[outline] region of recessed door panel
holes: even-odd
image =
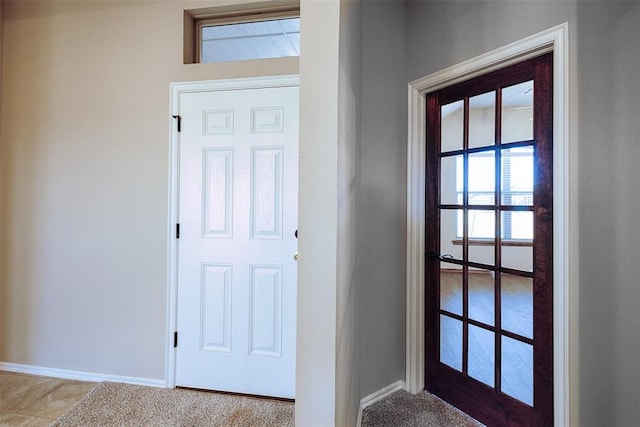
[[[231,293],[232,273],[230,264],[210,264],[202,264],[201,316],[201,349],[207,351],[218,351],[227,352],[231,351],[230,341],[231,333]]]
[[[205,149],[203,153],[203,199],[202,204],[203,208],[202,217],[203,222],[202,227],[204,238],[232,238],[233,194],[233,149],[229,148],[222,149]]]
[[[282,167],[283,147],[252,147],[251,152],[251,233],[252,239],[282,239],[282,207],[283,172]]]
[[[280,357],[281,353],[282,307],[282,266],[251,266],[250,312],[251,320],[250,355]]]

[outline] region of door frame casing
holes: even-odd
[[[179,222],[179,188],[180,134],[177,129],[179,121],[173,118],[180,115],[180,98],[182,94],[201,92],[210,92],[249,89],[272,88],[299,86],[299,75],[285,75],[281,76],[262,77],[170,83],[170,134],[168,168],[168,201],[167,244],[167,295],[166,320],[165,388],[176,388],[176,349],[174,345],[174,334],[177,330],[178,276],[178,240],[176,236],[176,226]]]
[[[571,179],[572,173],[569,152],[576,158],[575,142],[569,138],[569,73],[568,22],[411,82],[408,87],[407,218],[406,312],[406,385],[408,392],[417,393],[424,389],[425,359],[425,196],[426,156],[425,149],[426,127],[426,109],[425,94],[548,52],[553,52],[553,150],[554,226],[553,251],[554,271],[553,275],[554,369],[554,401],[556,426],[570,425],[571,415],[570,405],[575,396],[570,396],[571,387],[569,374],[570,362],[577,362],[575,351],[570,353],[570,325],[573,335],[577,332],[573,319],[577,318],[576,303],[569,300],[577,286],[577,266],[574,260],[577,252],[577,211],[573,195],[577,194],[577,180]]]

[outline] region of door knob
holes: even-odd
[[[295,252],[293,256],[294,261],[296,261],[297,262],[299,257],[298,252]]]
[[[431,260],[435,260],[440,259],[438,260],[450,259],[454,259],[453,255],[449,254],[440,255],[435,252],[431,251],[433,252],[429,252],[426,256],[427,259]]]

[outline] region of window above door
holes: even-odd
[[[185,63],[210,63],[295,57],[300,56],[300,25],[299,6],[286,6],[286,7],[243,10],[210,10],[185,12]]]

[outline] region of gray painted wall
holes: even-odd
[[[405,290],[405,248],[406,188],[407,82],[404,75],[404,6],[403,2],[365,1],[363,6],[362,87],[362,107],[360,165],[360,196],[358,202],[358,304],[361,398],[405,377]]]
[[[569,153],[577,167],[579,219],[579,285],[570,295],[571,305],[578,308],[579,335],[570,338],[578,346],[571,353],[579,362],[579,372],[574,363],[571,381],[573,397],[579,399],[572,419],[575,425],[588,426],[614,425],[621,426],[637,424],[637,409],[640,405],[640,343],[636,335],[640,327],[640,303],[640,202],[636,183],[640,181],[638,163],[640,159],[640,92],[637,77],[640,66],[640,34],[637,29],[640,24],[640,2],[615,2],[415,2],[407,2],[406,52],[407,58],[407,82],[565,22],[570,24],[571,127],[577,152]]]
[[[578,30],[579,139],[580,190],[579,195],[580,223],[580,402],[581,424],[587,426],[614,425],[618,426],[637,425],[640,402],[640,281],[640,167],[640,86],[637,81],[640,70],[640,2],[579,2],[577,8]]]
[[[575,23],[576,3],[568,1],[547,1],[543,2],[529,1],[409,1],[405,4],[407,8],[406,33],[406,57],[407,81],[411,81],[460,62],[526,37],[564,22]],[[571,39],[575,40],[576,28],[571,27]]]

